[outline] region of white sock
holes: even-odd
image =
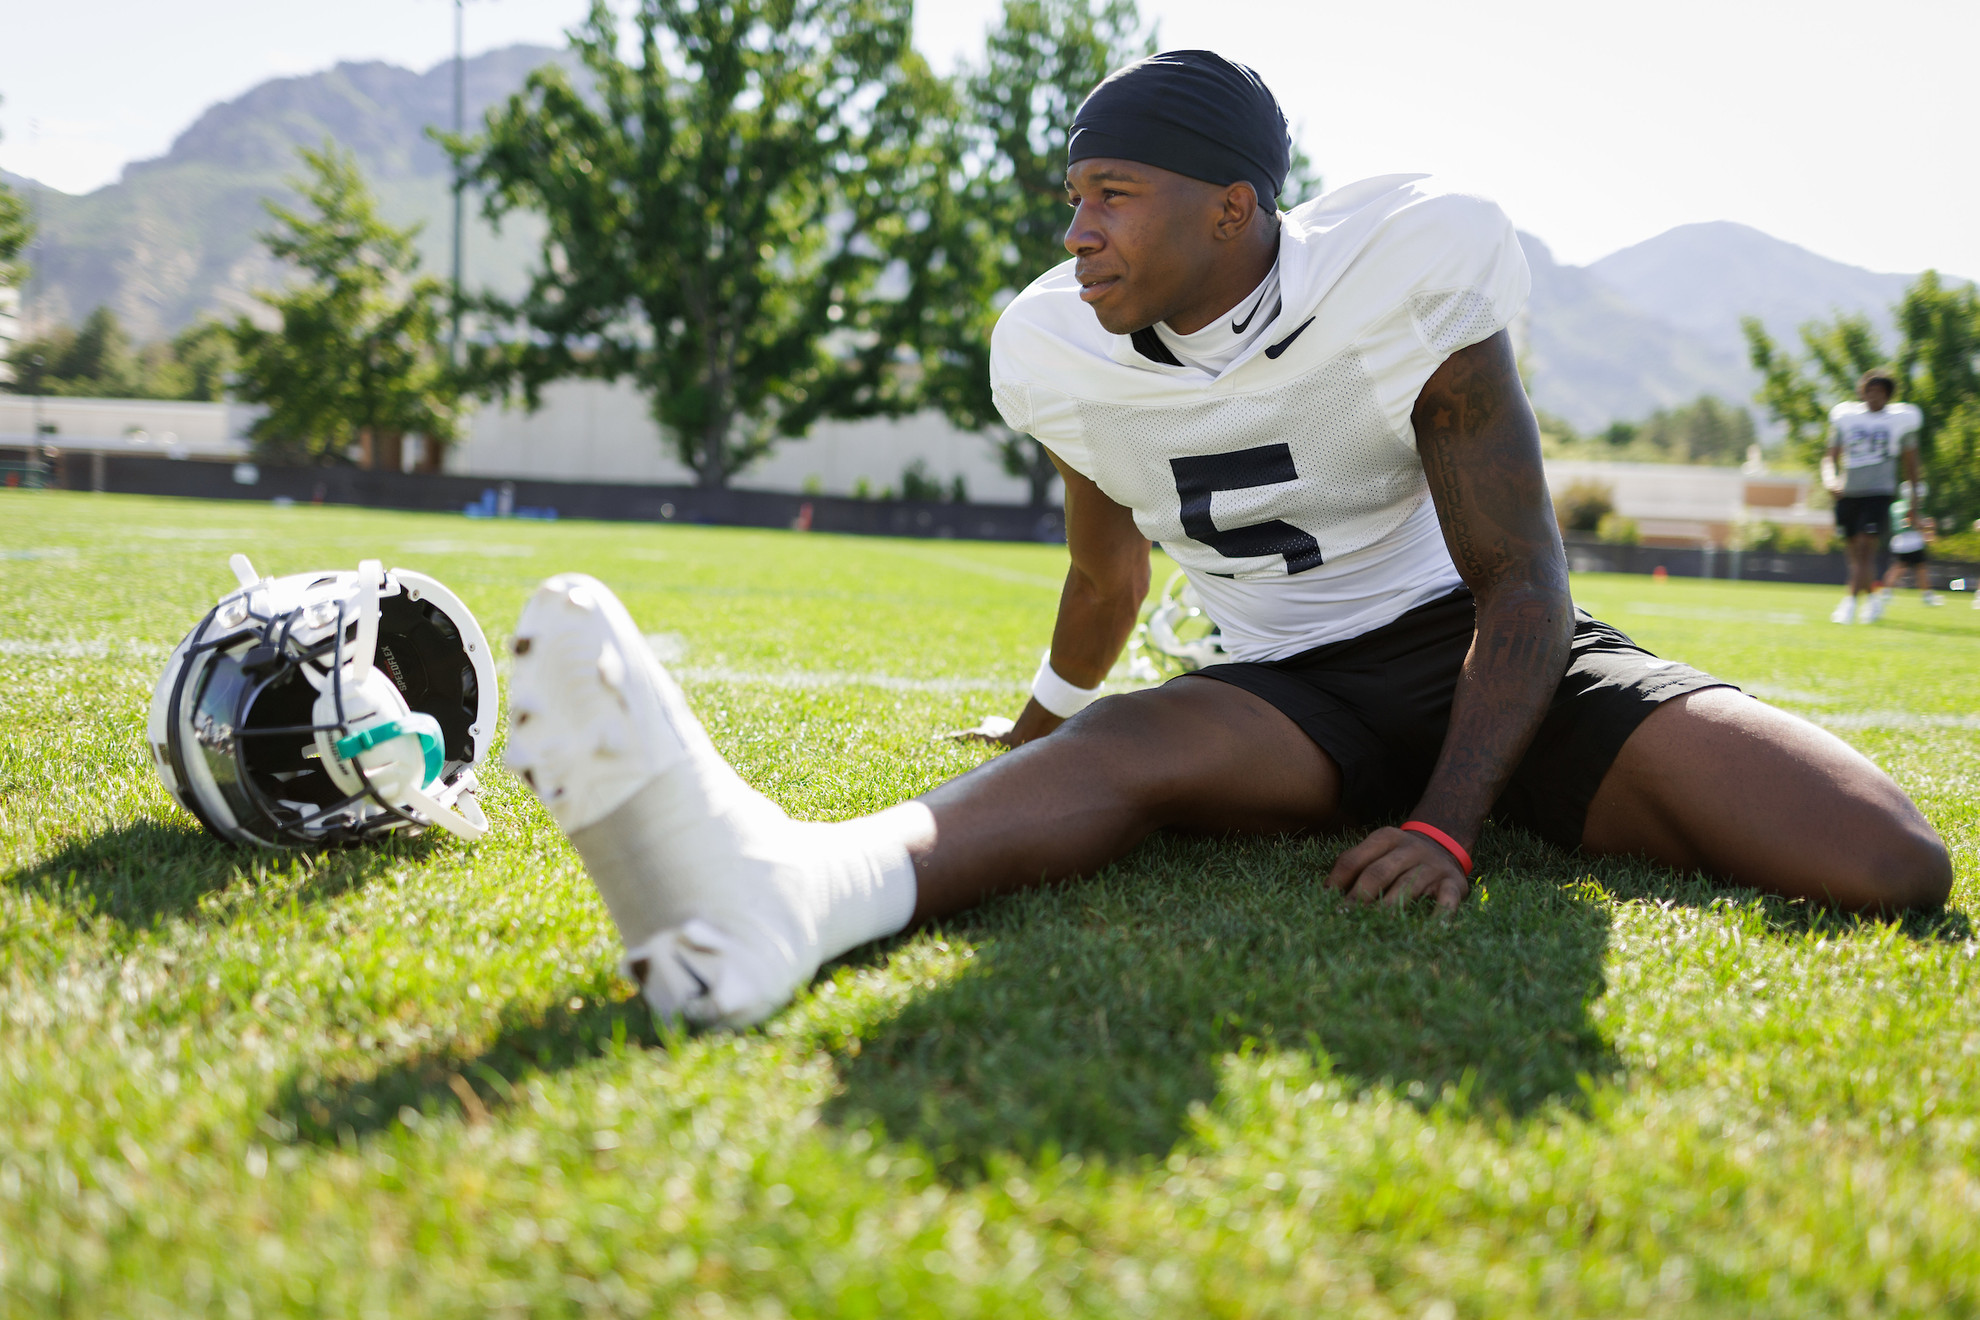
[[[546,581],[526,606],[517,628],[508,763],[530,783],[579,851],[628,948],[626,963],[656,1011],[702,1023],[745,1026],[778,1009],[828,958],[906,927],[917,895],[909,844],[933,836],[933,817],[918,801],[846,823],[797,822],[742,781],[717,751],[620,603],[600,583],[577,574]]]

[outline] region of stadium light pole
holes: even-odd
[[[450,363],[459,366],[462,309],[464,211],[464,176],[462,164],[457,158],[454,162],[453,198],[451,327],[449,345]],[[464,130],[464,67],[463,26],[464,0],[454,0],[455,35],[453,119],[453,131],[457,140]]]

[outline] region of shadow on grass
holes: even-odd
[[[944,935],[976,946],[969,970],[941,988],[919,994],[840,1057],[843,1088],[828,1116],[850,1127],[878,1121],[892,1138],[916,1141],[945,1169],[969,1177],[1000,1151],[1031,1157],[1054,1149],[1129,1158],[1164,1156],[1187,1131],[1191,1106],[1215,1101],[1223,1058],[1245,1046],[1311,1051],[1351,1082],[1393,1085],[1427,1103],[1454,1085],[1479,1109],[1521,1116],[1553,1102],[1582,1103],[1588,1081],[1618,1073],[1620,1061],[1592,1023],[1588,1008],[1601,993],[1611,914],[1600,896],[1566,882],[1586,872],[1557,853],[1551,865],[1488,881],[1481,896],[1453,915],[1359,909],[1318,884],[1340,842],[1159,837],[1093,881],[988,905],[946,927]]]
[[[541,1011],[512,1011],[491,1040],[475,1046],[418,1055],[361,1078],[293,1075],[283,1086],[267,1112],[286,1139],[312,1144],[348,1142],[390,1127],[407,1107],[427,1118],[450,1113],[478,1123],[508,1103],[516,1087],[534,1076],[560,1072],[620,1048],[652,1048],[663,1043],[653,1015],[639,996],[617,1001],[600,1000],[589,990]]]
[[[68,842],[41,862],[9,873],[0,883],[72,909],[89,919],[106,919],[137,929],[197,912],[203,899],[245,880],[256,885],[287,882],[304,901],[319,901],[346,892],[403,860],[424,858],[436,844],[433,838],[387,840],[357,848],[314,850],[259,850],[234,847],[187,822],[143,820]]]

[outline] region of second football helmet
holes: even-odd
[[[1180,569],[1171,576],[1146,621],[1136,627],[1129,646],[1131,659],[1151,662],[1151,677],[1161,673],[1184,673],[1229,660],[1220,632],[1202,607],[1201,599]]]

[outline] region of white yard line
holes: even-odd
[[[71,639],[45,640],[0,639],[0,657],[32,659],[97,659],[162,657],[169,653],[169,647],[156,643],[120,639],[78,640]]]
[[[1892,710],[1871,710],[1855,712],[1796,712],[1804,718],[1829,729],[1843,731],[1860,730],[1911,731],[1952,729],[1963,730],[1980,730],[1980,716],[1964,715],[1928,715]]]
[[[508,543],[481,543],[464,540],[426,540],[399,543],[398,550],[404,554],[520,558],[537,556],[539,549],[528,545]]]
[[[865,687],[889,691],[925,693],[1003,692],[1024,691],[1025,683],[1020,679],[960,678],[917,679],[881,674],[802,671],[752,671],[719,666],[670,666],[671,672],[683,681],[766,687],[797,690],[824,690]]]
[[[1776,611],[1754,611],[1728,607],[1682,606],[1651,602],[1629,602],[1622,607],[1627,612],[1653,616],[1703,621],[1762,623],[1789,626],[1799,625],[1808,621],[1805,615]]]

